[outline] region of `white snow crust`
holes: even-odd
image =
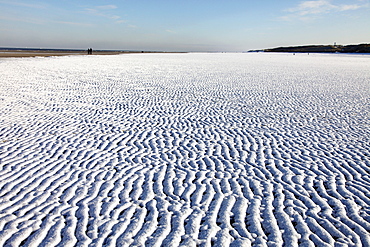
[[[110,56],[83,56],[0,59],[0,246],[370,246],[370,134],[369,123],[370,83],[370,56],[329,54],[192,54],[137,54]]]

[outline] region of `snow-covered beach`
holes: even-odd
[[[0,59],[0,246],[284,246],[370,246],[370,129],[369,114],[370,92],[370,56],[329,54],[214,54],[191,53],[187,54],[137,54],[110,56],[80,56]]]

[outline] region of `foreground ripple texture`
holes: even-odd
[[[84,56],[0,59],[0,246],[370,246],[370,131],[369,127],[370,56],[329,54],[194,54],[131,54],[112,56]]]

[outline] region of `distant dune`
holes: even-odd
[[[261,50],[259,51],[268,52],[295,52],[300,53],[298,52],[311,53],[370,53],[370,44],[359,44],[357,45],[348,45],[344,46],[340,45],[310,45],[300,46],[280,47],[274,48]]]

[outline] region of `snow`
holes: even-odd
[[[370,57],[365,55],[318,54],[214,54],[131,54],[112,56],[80,56],[0,59],[0,246],[165,246],[370,246],[370,131],[369,127]]]

